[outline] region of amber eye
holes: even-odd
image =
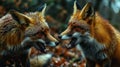
[[[73,22],[73,25],[77,23]]]
[[[75,28],[75,31],[81,31],[83,29],[77,28]]]
[[[90,26],[92,24],[92,20],[90,20],[87,22]]]
[[[41,31],[44,31],[44,28],[42,26]]]

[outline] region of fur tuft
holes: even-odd
[[[30,58],[30,63],[31,67],[41,67],[45,66],[50,62],[48,61],[52,58],[52,54],[43,54],[41,55],[40,55]]]

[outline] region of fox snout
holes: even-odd
[[[54,37],[51,35],[49,26],[46,21],[45,16],[45,11],[47,6],[46,5],[46,4],[42,6],[40,10],[42,11],[39,11],[28,13],[26,15],[31,18],[33,18],[31,19],[35,22],[32,24],[33,23],[29,24],[29,26],[27,28],[25,32],[26,34],[26,36],[33,36],[34,39],[42,39],[44,36],[48,41],[50,41],[46,43],[46,40],[45,41],[46,45],[47,43],[49,46],[53,45],[51,46],[56,46],[58,44],[58,40]]]
[[[61,39],[66,40],[71,38],[72,36],[72,34],[67,34],[69,35],[59,35],[58,38]]]
[[[82,41],[81,36],[83,35],[81,34],[82,33],[76,32],[75,33],[68,35],[59,36],[61,37],[59,38],[63,40],[70,39],[70,41],[68,45],[66,47],[69,49],[74,47]]]
[[[45,32],[44,31],[46,38],[49,40],[46,40],[46,45],[47,43],[49,47],[50,46],[54,47],[58,45],[59,43],[59,42],[56,38],[51,35],[49,30]]]

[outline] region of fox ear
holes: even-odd
[[[91,16],[94,16],[95,12],[93,8],[91,3],[89,1],[83,8],[81,11],[80,16],[84,19],[85,19]]]
[[[44,6],[41,13],[42,13],[43,18],[44,16],[47,5],[45,3]]]
[[[33,23],[33,19],[25,15],[14,10],[10,10],[9,12],[16,21],[20,24],[24,25],[28,25],[29,23]]]
[[[73,7],[74,9],[73,14],[74,14],[79,10],[81,10],[81,7],[79,3],[75,0],[74,3]]]
[[[45,17],[44,16],[47,5],[45,4],[43,5],[36,10],[39,11],[41,16]]]

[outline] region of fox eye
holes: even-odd
[[[76,22],[73,22],[72,25],[76,25]]]
[[[72,23],[75,24],[75,22]]]
[[[90,20],[87,22],[90,26],[92,24],[92,20]]]
[[[44,28],[42,26],[41,30],[44,31]]]

